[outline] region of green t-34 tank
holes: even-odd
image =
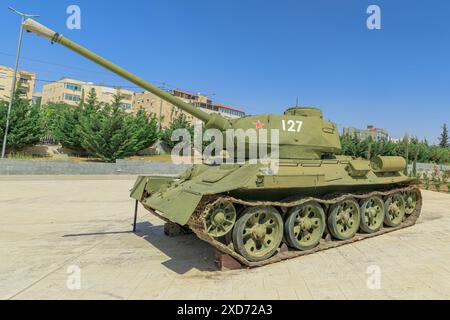
[[[322,111],[314,108],[290,108],[283,115],[267,114],[229,120],[217,114],[208,114],[190,104],[184,102],[36,22],[30,19],[24,22],[25,29],[63,45],[135,84],[145,89],[203,121],[206,128],[214,128],[224,132],[231,129],[279,130],[277,173],[267,169],[267,165],[260,162],[230,163],[218,165],[197,164],[179,176],[170,177],[152,176],[142,176],[138,178],[131,192],[131,197],[141,202],[144,207],[163,220],[191,229],[198,237],[247,266],[258,266],[330,248],[379,235],[413,225],[418,219],[422,204],[421,192],[404,173],[406,162],[402,157],[390,157],[376,156],[370,160],[356,159],[346,156],[339,156],[341,145],[336,125],[323,119]]]

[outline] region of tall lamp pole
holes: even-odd
[[[19,38],[17,50],[16,55],[16,59],[14,73],[12,82],[11,87],[10,99],[8,107],[7,114],[5,130],[3,141],[2,149],[1,158],[5,158],[7,139],[9,128],[9,120],[13,102],[14,98],[17,76],[19,62],[21,47],[23,32],[23,22],[28,18],[36,18],[40,16],[38,15],[26,14],[22,13],[11,7],[9,7],[10,10],[17,14],[21,16],[21,22]]]

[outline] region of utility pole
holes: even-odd
[[[18,11],[11,7],[9,7],[9,11],[10,10],[17,14],[21,16],[21,23],[16,57],[14,73],[12,82],[11,86],[10,101],[8,106],[6,122],[5,130],[2,148],[1,158],[5,158],[7,139],[9,128],[9,120],[13,102],[15,93],[15,89],[16,85],[18,68],[21,48],[23,32],[23,22],[28,18],[36,18],[40,15],[25,14]]]
[[[159,131],[162,131],[162,119],[163,105],[163,101],[161,97],[160,102],[159,118]]]

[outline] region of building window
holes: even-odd
[[[4,91],[5,90],[5,86],[0,85],[0,91]]]
[[[74,91],[81,91],[82,89],[81,85],[74,84],[70,83],[65,83],[64,85],[65,89],[71,90]]]
[[[81,99],[81,97],[77,95],[68,94],[64,94],[64,100],[72,101],[75,102],[79,102]]]
[[[130,110],[131,108],[131,104],[126,103],[122,103],[121,106],[122,109],[126,110]]]
[[[0,78],[7,78],[7,74],[5,73],[0,73]]]

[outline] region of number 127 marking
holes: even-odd
[[[303,122],[302,121],[286,120],[283,119],[282,122],[282,127],[283,131],[294,132],[300,132],[302,127]]]

